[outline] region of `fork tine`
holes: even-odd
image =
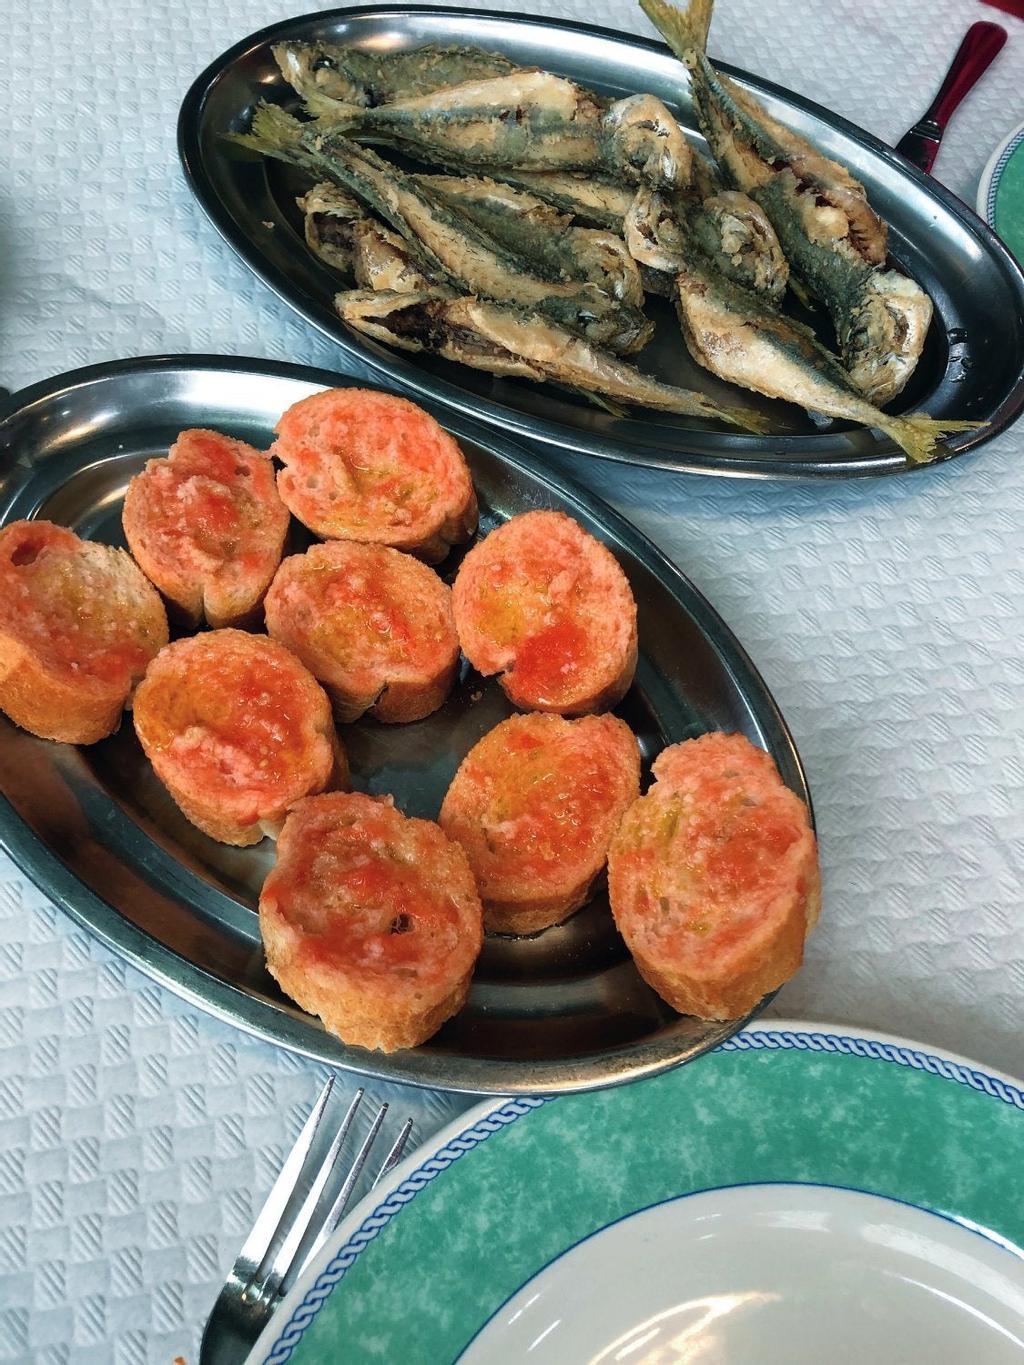
[[[250,1277],[257,1272],[279,1227],[284,1211],[297,1183],[300,1173],[314,1142],[326,1105],[332,1091],[335,1079],[333,1075],[326,1080],[293,1148],[283,1165],[273,1185],[236,1262],[236,1268],[251,1267],[247,1272]]]
[[[389,1107],[385,1101],[381,1106],[324,1221],[299,1268],[304,1269],[320,1251],[339,1223],[345,1211],[354,1188],[361,1174]]]
[[[413,1126],[413,1120],[410,1116],[405,1123],[388,1154],[383,1165],[374,1180],[371,1188],[375,1188],[394,1168],[400,1161]]]
[[[279,1292],[284,1278],[296,1257],[299,1247],[311,1224],[324,1191],[364,1095],[361,1087],[355,1095],[304,1200],[279,1249],[275,1254],[263,1278],[255,1289],[258,1297],[272,1300]]]

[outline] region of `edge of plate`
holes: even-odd
[[[979,180],[975,204],[976,212],[999,237],[995,224],[995,204],[999,181],[1006,164],[1024,139],[1024,121],[1010,131],[1007,135],[996,147],[986,163]]]
[[[769,1002],[772,993],[745,1019],[724,1022],[699,1044],[666,1037],[659,1042],[641,1042],[623,1050],[538,1063],[444,1057],[414,1048],[410,1053],[381,1054],[350,1048],[292,1015],[187,961],[128,921],[72,873],[0,795],[0,844],[31,880],[39,866],[47,870],[46,890],[62,910],[137,968],[183,998],[242,1031],[338,1069],[383,1080],[473,1094],[565,1093],[628,1083],[687,1061],[714,1047],[741,1028]],[[792,734],[770,690],[732,630],[681,570],[647,537],[609,505],[568,478],[545,468],[541,459],[489,428],[427,402],[425,406],[457,435],[488,448],[593,517],[632,554],[656,572],[678,600],[712,644],[742,695],[755,698],[757,721],[787,755],[814,828],[814,810],[806,774]],[[19,412],[60,392],[131,372],[187,370],[239,371],[331,385],[361,383],[359,379],[311,367],[254,358],[210,355],[161,355],[94,364],[25,387],[0,404],[0,429]],[[5,471],[0,465],[0,493]]]
[[[682,472],[741,478],[791,479],[863,477],[917,472],[936,468],[983,445],[1011,425],[1024,409],[1024,364],[1014,386],[986,424],[947,441],[948,455],[925,464],[911,465],[892,443],[882,443],[876,455],[858,459],[827,459],[828,436],[800,437],[806,457],[768,461],[743,455],[703,457],[687,451],[667,452],[622,440],[585,439],[575,427],[534,418],[464,391],[453,381],[432,379],[425,387],[418,367],[406,357],[391,352],[387,363],[362,350],[293,299],[262,269],[260,254],[221,203],[204,164],[198,137],[200,117],[209,87],[242,54],[269,41],[284,28],[315,21],[323,23],[337,17],[360,18],[390,14],[451,14],[476,19],[522,22],[585,34],[671,56],[668,46],[656,40],[577,21],[524,13],[416,4],[385,6],[371,4],[318,11],[266,25],[228,48],[198,75],[182,99],[177,122],[177,150],[186,182],[208,219],[254,274],[281,299],[342,351],[415,395],[524,438],[562,447],[579,454]],[[724,74],[788,102],[829,124],[892,164],[978,234],[1015,280],[1020,304],[1024,310],[1024,270],[982,216],[933,178],[868,131],[797,93],[728,63],[715,63]],[[786,451],[792,438],[779,437],[778,449]]]
[[[390,1202],[399,1187],[422,1172],[419,1188],[425,1188],[434,1177],[475,1146],[487,1136],[558,1096],[488,1099],[444,1125],[365,1196],[341,1222],[329,1242],[300,1277],[278,1310],[282,1323],[286,1312],[290,1319],[283,1325],[270,1321],[246,1359],[245,1365],[283,1365],[329,1296],[362,1251],[419,1190],[415,1188],[403,1198]],[[962,1055],[866,1027],[771,1018],[744,1027],[714,1050],[796,1050],[854,1054],[922,1070],[1012,1104],[1024,1114],[1024,1082],[996,1069],[980,1065]]]

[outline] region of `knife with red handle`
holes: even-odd
[[[927,173],[932,168],[948,121],[957,107],[987,69],[1006,41],[1006,31],[998,24],[982,21],[972,25],[966,33],[932,104],[923,116],[896,145],[896,150]]]

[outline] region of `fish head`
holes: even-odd
[[[691,178],[692,152],[681,127],[661,100],[651,95],[640,94],[618,101],[610,106],[603,117],[603,127],[610,140],[609,161],[622,166],[628,177],[656,188],[677,189],[688,186]]]
[[[762,207],[740,191],[724,190],[705,199],[690,221],[697,242],[730,278],[777,302],[783,297],[789,280],[789,267],[771,222]]]
[[[306,214],[324,215],[341,220],[350,220],[365,217],[365,210],[356,199],[337,186],[327,181],[320,181],[296,200],[297,206]]]
[[[933,310],[930,298],[912,279],[892,270],[877,270],[870,275],[860,293],[843,340],[844,359],[852,383],[873,405],[882,406],[901,391],[912,374],[923,349]]]
[[[684,267],[686,259],[686,244],[685,231],[679,221],[669,197],[646,186],[640,186],[624,219],[624,234],[627,246],[634,260],[650,269],[674,275]]]
[[[366,94],[362,84],[354,81],[345,69],[345,49],[328,43],[281,42],[272,46],[272,53],[283,76],[296,91],[307,97],[315,93],[334,101],[355,105],[366,104]]]

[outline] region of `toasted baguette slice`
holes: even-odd
[[[554,715],[533,714],[513,716],[490,731],[467,753],[446,794],[439,817],[440,827],[466,850],[483,902],[485,928],[498,933],[530,934],[559,922],[583,905],[605,863],[609,844],[625,811],[639,796],[639,749],[635,736],[620,719],[607,715],[568,720]]]
[[[410,722],[427,716],[445,701],[454,679],[459,649],[451,607],[451,592],[433,570],[408,555],[382,546],[339,541],[312,546],[305,554],[286,557],[275,577],[265,601],[267,631],[294,653],[326,688],[340,721],[353,721],[366,712],[383,722]]]
[[[122,515],[125,535],[135,560],[187,626],[194,628],[204,621],[213,628],[251,623],[281,559],[290,516],[277,493],[273,463],[268,456],[239,441],[209,430],[183,430],[167,456],[150,462],[129,482]]]
[[[393,807],[391,800],[352,793],[312,797],[299,803],[286,820],[278,845],[276,864],[266,879],[258,907],[268,969],[286,993],[308,1012],[319,1015],[326,1029],[347,1043],[388,1052],[425,1042],[463,1004],[482,941],[482,911],[466,855],[431,821],[407,818]]]
[[[166,613],[158,595],[125,551],[82,540],[70,530],[46,521],[15,521],[0,530],[0,707],[15,723],[41,738],[88,745],[114,732],[138,680],[169,637]]]
[[[608,549],[562,512],[539,510],[515,516],[491,533],[465,556],[454,585],[453,605],[460,644],[471,664],[484,675],[500,674],[499,681],[511,701],[520,708],[576,715],[609,709],[622,698],[633,680],[637,659],[637,615],[635,601],[623,571]]]
[[[443,560],[451,545],[467,540],[477,525],[477,502],[468,469],[460,448],[430,415],[409,400],[373,390],[349,388],[323,391],[292,405],[280,419],[272,452],[285,466],[277,478],[281,498],[297,518],[319,537],[382,544],[409,552],[431,564]]]
[[[801,965],[805,939],[820,908],[820,881],[816,845],[805,804],[782,783],[771,757],[739,734],[712,733],[665,749],[654,764],[655,785],[627,811],[609,853],[609,895],[615,920],[643,978],[677,1011],[706,1019],[730,1019],[746,1015],[769,992],[791,977]]]
[[[170,643],[151,664],[136,694],[133,716],[138,737],[157,774],[187,818],[210,837],[226,844],[248,846],[278,832],[289,808],[301,798],[331,786],[348,786],[347,764],[333,725],[330,704],[322,688],[297,659],[275,641],[239,630],[224,629]]]

